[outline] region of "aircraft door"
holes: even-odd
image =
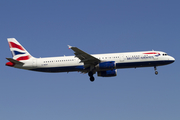
[[[37,67],[37,60],[35,59],[32,60],[33,67]]]
[[[154,60],[158,60],[158,56],[154,56]]]
[[[124,62],[124,55],[120,55],[119,58],[120,58],[120,62]]]

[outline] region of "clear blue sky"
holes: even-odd
[[[0,46],[1,52],[0,58],[1,62],[0,67],[0,120],[92,120],[180,120],[180,61],[180,4],[179,0],[86,0],[32,0],[28,1],[20,0],[2,0],[0,3],[0,38],[1,42]],[[67,45],[76,46],[89,53],[104,53],[125,52],[151,50],[165,51],[176,59],[174,63],[166,66],[158,67],[159,74],[156,76],[154,73],[154,68],[122,69],[118,69],[118,76],[110,78],[103,78],[95,76],[95,82],[90,82],[87,74],[74,73],[55,73],[53,74],[28,71],[8,67],[4,66],[7,61],[5,57],[11,57],[11,55],[7,41],[8,37],[14,37],[35,57],[46,57],[68,55],[73,55],[73,51],[68,49]]]

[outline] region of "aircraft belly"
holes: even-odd
[[[157,66],[166,65],[171,63],[175,61],[166,60],[168,61],[164,60],[162,61],[147,61],[141,62],[143,61],[139,62],[128,62],[120,63],[116,63],[116,68],[127,68],[142,67],[148,67]]]
[[[79,71],[83,71],[84,69],[85,68],[81,65],[82,66],[65,66],[61,67],[63,66],[59,67],[45,67],[41,68],[29,69],[33,71],[46,72],[66,72]]]

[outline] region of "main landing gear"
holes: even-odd
[[[88,74],[90,78],[90,80],[92,83],[95,79],[93,76],[93,72],[91,70]]]
[[[156,66],[154,66],[155,74],[158,75],[158,72]]]

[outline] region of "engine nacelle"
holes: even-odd
[[[97,74],[98,76],[105,77],[112,77],[117,76],[117,69],[113,69],[113,70],[102,71],[98,71]]]
[[[103,62],[98,64],[96,67],[97,68],[100,70],[105,70],[108,69],[106,70],[110,69],[114,69],[116,66],[115,61],[109,61],[107,62]]]

